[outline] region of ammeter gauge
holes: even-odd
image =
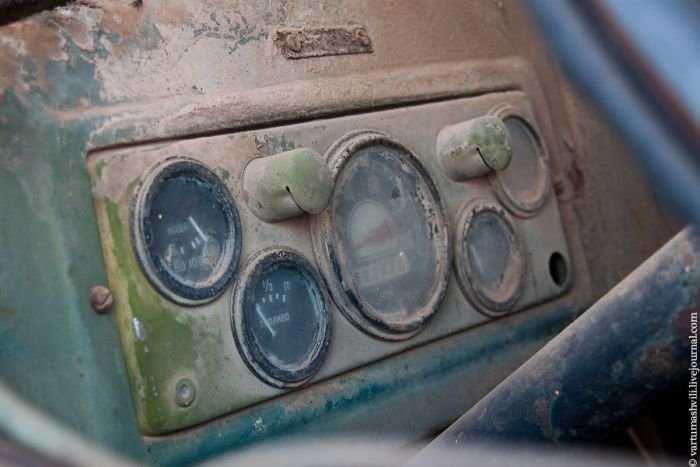
[[[508,214],[498,204],[483,200],[474,200],[465,207],[460,218],[457,233],[455,263],[461,288],[479,310],[489,315],[500,315],[512,309],[522,294],[525,274],[525,260],[520,242]]]
[[[427,171],[411,151],[384,133],[372,131],[360,131],[341,138],[326,155],[335,183],[330,206],[318,217],[314,232],[315,249],[334,300],[345,316],[362,329],[376,336],[395,340],[409,337],[420,329],[426,320],[437,310],[445,291],[449,272],[448,233],[439,194]]]
[[[331,335],[331,324],[327,309],[326,297],[321,285],[320,278],[310,263],[297,252],[277,248],[259,252],[251,259],[242,272],[235,289],[232,305],[232,326],[236,344],[248,367],[262,380],[277,387],[292,387],[302,385],[318,370],[325,356]]]
[[[135,192],[132,207],[131,228],[132,240],[138,260],[148,280],[161,294],[178,303],[186,305],[196,305],[212,299],[222,292],[232,277],[238,261],[240,249],[240,227],[238,213],[228,190],[224,184],[212,171],[197,161],[180,157],[171,157],[157,164],[145,174]]]

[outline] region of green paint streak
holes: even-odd
[[[220,167],[216,169],[220,177],[223,181],[228,181],[230,177],[230,173],[227,169]]]

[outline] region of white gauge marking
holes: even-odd
[[[268,321],[263,314],[258,303],[255,306],[256,312],[259,316],[260,318],[265,324],[269,330],[273,338],[276,336],[276,333],[269,323]]]
[[[269,294],[268,297],[269,302],[272,303],[273,301],[272,294]]]
[[[189,216],[188,219],[190,223],[204,242],[206,243],[208,239],[207,238],[206,236],[192,217],[193,216]]]
[[[282,302],[285,303],[286,301],[286,294],[283,294],[282,297]]]

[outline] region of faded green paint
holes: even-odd
[[[509,135],[506,127],[500,118],[491,115],[476,118],[444,128],[439,133],[436,144],[436,150],[440,162],[447,176],[456,181],[463,181],[468,179],[485,175],[492,171],[500,171],[505,169],[510,163],[513,153]]]
[[[333,189],[333,181],[329,170],[322,156],[309,148],[300,148],[267,157],[254,159],[246,167],[243,184],[246,201],[252,212],[259,218],[267,222],[274,222],[308,213],[319,213],[328,205]]]
[[[493,322],[479,328],[479,333],[460,333],[435,345],[425,346],[339,377],[301,393],[291,393],[271,404],[262,405],[236,415],[225,418],[216,424],[189,430],[187,436],[174,443],[155,439],[148,442],[151,461],[158,464],[187,465],[199,460],[266,440],[288,436],[309,436],[318,437],[358,434],[366,438],[391,434],[404,438],[408,442],[424,435],[424,426],[446,426],[516,368],[573,319],[574,313],[567,309],[556,309],[544,315],[522,315],[515,317],[511,326],[504,328]],[[468,378],[478,373],[484,376],[478,380]],[[471,381],[465,388],[464,381]]]
[[[91,190],[84,163],[85,147],[89,132],[99,123],[99,119],[61,123],[45,110],[43,91],[36,87],[30,94],[18,98],[11,89],[3,91],[0,109],[0,243],[3,247],[3,259],[0,264],[0,306],[13,312],[0,314],[0,378],[26,400],[88,438],[139,459],[145,453],[135,423],[116,331],[108,316],[98,316],[90,307],[88,298],[91,287],[106,281],[92,203]],[[88,82],[84,88],[73,87],[64,78],[58,102],[76,102],[94,87]]]
[[[195,315],[207,313],[196,309],[184,316],[182,310],[158,294],[148,283],[140,268],[132,251],[127,230],[128,220],[118,204],[108,200],[98,200],[98,215],[103,208],[106,213],[111,233],[111,252],[107,253],[107,271],[115,298],[113,312],[119,329],[128,366],[132,368],[131,374],[131,393],[138,408],[139,422],[144,433],[159,433],[206,420],[212,411],[219,410],[223,399],[210,392],[217,386],[216,378],[221,372],[222,356],[220,350],[228,333],[214,327],[206,315],[196,319]],[[196,384],[198,396],[190,407],[183,409],[175,404],[175,384],[182,375],[187,375]],[[251,403],[242,393],[242,398],[233,397],[224,403],[232,405]],[[143,331],[142,338],[136,334],[134,319]]]

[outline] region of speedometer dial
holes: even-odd
[[[132,239],[138,259],[148,279],[160,293],[181,304],[192,305],[204,302],[218,295],[231,279],[237,263],[240,249],[240,230],[237,210],[226,187],[216,175],[203,165],[193,160],[177,157],[166,160],[152,168],[144,177],[135,194],[132,215]]]
[[[427,172],[412,152],[382,132],[364,131],[347,135],[331,148],[327,156],[336,184],[330,206],[319,218],[314,237],[316,249],[334,300],[343,313],[357,326],[377,336],[392,339],[406,338],[418,331],[422,325],[436,310],[443,296],[449,272],[448,261],[448,234],[439,195]]]

